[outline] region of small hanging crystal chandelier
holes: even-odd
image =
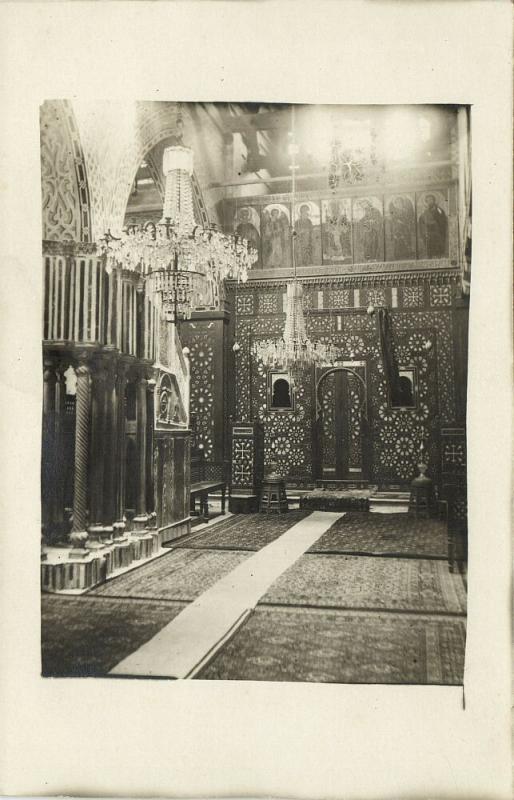
[[[303,286],[298,282],[297,277],[295,248],[296,232],[293,227],[292,236],[292,255],[294,280],[286,285],[286,317],[282,339],[277,341],[267,340],[254,343],[253,350],[254,354],[266,368],[280,368],[289,372],[293,381],[298,380],[304,370],[311,366],[332,365],[340,355],[332,344],[324,344],[320,342],[312,342],[307,335],[303,304]],[[290,150],[292,157],[292,205],[294,226],[296,181],[295,170],[297,169],[296,158],[298,148],[295,142],[295,121],[294,106],[292,106],[292,143]]]
[[[289,372],[293,381],[298,380],[302,372],[310,366],[333,365],[340,355],[332,344],[325,344],[318,342],[313,342],[307,337],[303,305],[303,288],[301,284],[295,281],[287,285],[286,306],[286,318],[282,340],[268,340],[254,343],[254,353],[266,368],[279,368]]]
[[[157,225],[150,222],[143,226],[134,225],[124,229],[119,237],[113,236],[109,230],[98,243],[99,250],[105,255],[108,272],[114,268],[139,273],[142,281],[148,281],[154,293],[160,297],[165,318],[171,322],[190,318],[194,308],[211,305],[226,277],[245,282],[250,268],[257,258],[257,252],[248,246],[247,241],[237,236],[223,234],[215,225],[205,228],[197,224],[194,218],[191,176],[193,171],[193,151],[180,143],[165,149],[163,157],[163,171],[166,178],[163,217]]]

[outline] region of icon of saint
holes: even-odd
[[[285,213],[281,212],[279,208],[273,207],[270,213],[266,208],[263,213],[263,261],[265,267],[275,268],[287,266],[287,260],[289,252],[289,223]]]
[[[425,198],[425,208],[419,218],[419,234],[421,243],[427,258],[440,258],[446,256],[447,226],[447,217],[445,212],[438,204],[434,194],[427,194]]]

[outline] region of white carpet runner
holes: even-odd
[[[335,521],[344,516],[344,512],[324,512],[316,511],[289,529],[276,540],[263,548],[226,575],[189,605],[154,637],[114,667],[109,674],[121,676],[145,676],[183,678],[193,677],[242,622],[277,578],[295,562]]]

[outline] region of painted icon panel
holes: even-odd
[[[297,266],[321,265],[321,218],[319,205],[312,201],[302,201],[295,204],[294,217],[294,222],[296,234],[295,245],[295,254]]]
[[[339,263],[343,264],[352,262],[352,223],[351,200],[347,198],[322,200],[323,242],[323,263]]]
[[[418,258],[443,258],[448,256],[448,201],[447,194],[437,190],[431,190],[417,194],[418,248]]]
[[[353,206],[354,258],[355,263],[379,262],[384,260],[384,241],[383,208],[381,198],[374,196],[353,199]]]
[[[415,198],[413,194],[395,194],[386,196],[384,201],[385,211],[385,245],[387,261],[398,261],[416,258],[416,233]]]
[[[236,234],[247,240],[248,246],[256,250],[258,254],[258,260],[253,264],[253,269],[260,267],[261,263],[261,247],[260,218],[256,208],[246,205],[236,209],[233,225]]]
[[[290,211],[284,204],[273,203],[263,207],[261,215],[262,257],[263,268],[278,268],[291,266],[291,240]]]

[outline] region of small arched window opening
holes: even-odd
[[[416,408],[416,377],[414,368],[399,368],[398,392],[396,397],[391,399],[391,407],[396,408]]]
[[[292,383],[288,373],[277,373],[271,372],[268,377],[268,407],[272,410],[278,410],[289,411],[294,410],[294,393]]]

